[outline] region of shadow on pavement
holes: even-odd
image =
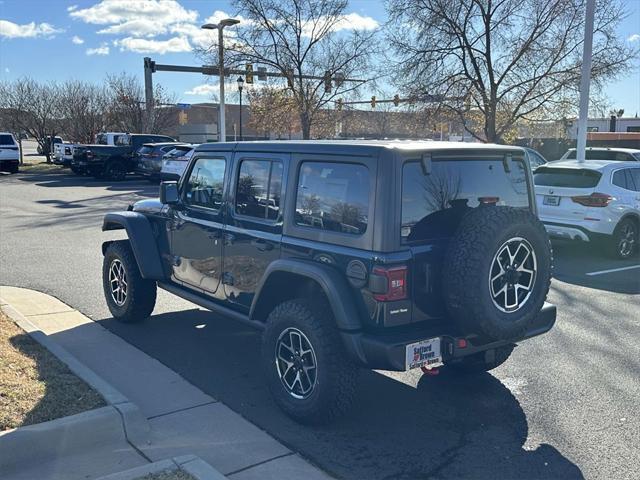
[[[174,313],[155,315],[142,324],[126,325],[111,319],[102,320],[101,324],[174,370],[209,394],[219,399],[251,421],[337,477],[351,479],[475,478],[570,479],[583,478],[581,471],[551,445],[543,444],[527,449],[523,447],[528,435],[527,419],[516,397],[498,380],[490,374],[475,376],[455,376],[444,371],[437,377],[420,376],[420,371],[409,377],[414,385],[408,385],[380,373],[363,370],[360,381],[359,400],[347,417],[329,426],[309,427],[297,424],[281,413],[272,401],[265,384],[260,363],[260,333],[202,310],[187,310]]]
[[[601,245],[566,241],[553,241],[554,257],[554,277],[563,282],[590,288],[625,294],[640,294],[640,268],[596,275],[586,275],[589,273],[640,265],[640,256],[627,260],[614,259],[607,256]]]

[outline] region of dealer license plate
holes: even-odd
[[[546,195],[543,200],[543,204],[545,205],[554,206],[558,206],[560,202],[560,196],[556,196]]]
[[[433,368],[443,365],[441,353],[441,338],[431,338],[433,339],[423,340],[406,346],[406,359],[405,366],[406,370],[413,369],[425,366],[429,368]]]

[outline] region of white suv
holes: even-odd
[[[565,160],[550,163],[536,169],[534,175],[536,199],[539,216],[551,237],[564,238],[591,242],[603,241],[610,253],[620,258],[628,258],[638,251],[640,240],[640,163],[611,160],[592,160],[582,163],[575,160]]]
[[[593,160],[604,160],[627,161],[640,161],[640,150],[627,148],[595,147],[587,147],[585,150],[585,159],[590,161]],[[571,148],[559,160],[571,160],[576,159],[576,148]]]
[[[7,171],[13,173],[17,173],[19,168],[19,163],[20,153],[18,144],[11,133],[0,132],[0,171]]]

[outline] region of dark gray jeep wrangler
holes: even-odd
[[[139,201],[127,211],[106,214],[102,230],[126,229],[128,240],[104,242],[103,280],[105,298],[114,317],[125,322],[142,321],[153,312],[157,286],[216,313],[263,330],[262,367],[276,402],[288,415],[301,422],[323,422],[345,412],[354,398],[359,367],[400,371],[419,368],[431,373],[442,366],[448,371],[483,372],[504,363],[518,342],[548,331],[555,323],[556,307],[545,303],[551,276],[551,247],[545,230],[537,218],[531,172],[522,149],[506,146],[433,142],[306,141],[205,144],[198,148],[180,181],[161,183],[160,199]]]

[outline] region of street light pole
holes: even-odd
[[[585,162],[588,118],[589,93],[592,59],[592,49],[595,0],[587,0],[586,6],[585,21],[584,43],[583,48],[583,60],[581,73],[579,113],[576,152],[576,157],[579,163]]]
[[[202,25],[201,29],[207,29],[211,30],[216,29],[218,30],[218,50],[219,60],[218,64],[219,72],[219,93],[220,97],[219,102],[219,117],[218,121],[219,125],[218,129],[219,133],[218,141],[222,142],[226,141],[225,108],[225,98],[224,83],[225,79],[224,62],[224,43],[223,30],[225,26],[231,26],[240,23],[240,20],[228,18],[221,21],[217,24],[208,24]]]
[[[237,82],[239,93],[239,125],[240,141],[243,141],[242,124],[242,95],[244,80],[241,75],[239,78],[238,76]]]

